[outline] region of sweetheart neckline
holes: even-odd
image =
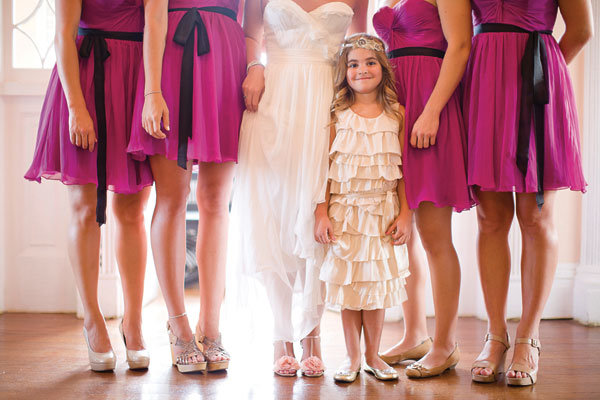
[[[306,10],[293,0],[287,0],[287,1],[292,3],[300,10],[306,15],[310,15],[315,12],[326,6],[333,4],[342,4],[344,5],[353,12],[354,10],[346,3],[342,1],[334,1],[326,3],[323,4],[309,11]],[[270,0],[265,7],[265,11],[270,4],[275,0]]]

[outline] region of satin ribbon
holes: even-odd
[[[427,56],[439,58],[443,58],[445,56],[445,52],[441,50],[432,48],[424,47],[405,47],[401,48],[395,49],[387,53],[389,59],[408,56]]]
[[[180,83],[179,116],[178,146],[177,163],[182,169],[187,169],[187,158],[188,140],[192,137],[193,111],[193,94],[194,86],[193,82],[194,60],[194,49],[198,56],[201,56],[210,52],[210,45],[207,30],[199,11],[204,11],[216,13],[224,15],[234,20],[238,19],[237,18],[236,12],[230,9],[222,7],[194,7],[190,8],[173,8],[168,10],[169,12],[182,11],[186,11],[176,28],[173,41],[184,48],[182,59]],[[196,32],[197,42],[195,50],[194,47],[194,32]]]
[[[490,32],[502,32],[525,33],[529,35],[521,62],[521,74],[522,78],[521,101],[516,160],[517,167],[524,177],[527,175],[529,156],[531,124],[533,119],[536,156],[536,163],[537,185],[536,202],[540,210],[544,203],[543,189],[545,148],[544,144],[545,122],[545,105],[549,104],[549,92],[547,76],[547,50],[542,34],[552,34],[552,31],[529,31],[514,25],[493,23],[478,25],[475,29],[475,35]]]
[[[107,170],[106,170],[107,136],[105,94],[105,75],[104,62],[110,55],[106,39],[112,39],[142,42],[144,34],[136,32],[114,32],[91,29],[80,28],[78,34],[83,37],[78,53],[81,58],[89,58],[93,51],[94,57],[94,75],[93,73],[95,109],[97,126],[97,181],[98,179],[97,190],[96,220],[100,226],[106,222],[107,194]]]

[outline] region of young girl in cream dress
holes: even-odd
[[[335,381],[351,382],[355,380],[361,365],[360,337],[363,330],[365,335],[364,370],[383,380],[398,379],[398,373],[383,361],[378,354],[385,309],[399,305],[406,299],[404,281],[408,274],[406,243],[411,233],[412,214],[407,203],[401,171],[401,142],[399,137],[402,133],[404,108],[397,103],[392,71],[380,39],[364,34],[349,36],[342,46],[335,71],[335,95],[332,106],[332,117],[329,178],[326,202],[318,204],[315,214],[315,238],[318,242],[329,245],[325,260],[320,272],[320,279],[326,283],[326,303],[340,307],[348,358],[334,376]]]

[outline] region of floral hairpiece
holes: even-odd
[[[377,41],[373,39],[365,37],[360,37],[358,40],[343,44],[341,48],[340,53],[341,54],[345,48],[353,48],[351,49],[361,48],[369,50],[381,52],[384,50],[382,44]]]

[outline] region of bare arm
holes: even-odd
[[[565,22],[566,28],[565,34],[560,39],[559,45],[567,64],[569,64],[593,35],[594,31],[592,12],[591,0],[559,0],[559,8]]]
[[[143,49],[144,67],[145,75],[144,104],[142,114],[142,125],[147,132],[154,137],[162,140],[167,136],[160,130],[161,119],[166,130],[170,130],[169,117],[169,112],[161,90],[162,68],[166,37],[168,18],[168,0],[144,0],[145,20]]]
[[[316,241],[323,244],[334,242],[337,240],[333,233],[333,227],[328,216],[328,211],[330,196],[330,180],[327,178],[325,201],[322,203],[317,204],[315,211],[315,223],[314,236]],[[335,124],[330,126],[330,137],[329,148],[330,150],[336,135]],[[329,163],[331,166],[331,159]]]
[[[468,0],[437,0],[438,10],[444,35],[448,43],[448,47],[445,54],[438,79],[430,97],[422,113],[416,121],[411,134],[410,142],[413,147],[426,148],[435,144],[439,123],[439,115],[456,89],[464,73],[470,52],[472,30],[471,21],[471,8]]]
[[[355,33],[366,32],[367,26],[368,5],[368,1],[360,0],[356,0],[355,4],[353,8],[354,12],[354,16],[348,32],[349,35]]]
[[[397,192],[400,206],[400,210],[399,214],[387,230],[385,235],[391,235],[393,244],[396,245],[406,244],[410,238],[412,231],[412,226],[413,212],[409,207],[406,195],[404,178],[403,177],[398,181]],[[401,153],[404,153],[405,118],[400,124],[399,137],[401,148]],[[404,118],[404,107],[400,105],[400,113]],[[402,166],[400,166],[402,177],[403,176]]]
[[[77,32],[81,14],[82,0],[73,1],[59,0],[56,4],[56,32],[54,41],[57,58],[57,70],[66,99],[69,112],[69,132],[71,143],[84,149],[93,150],[97,141],[95,133],[93,121],[87,109],[80,81],[79,60],[76,42]]]
[[[246,0],[244,14],[244,19],[243,26],[246,40],[247,62],[248,66],[251,62],[260,61],[262,48],[263,30],[263,0]],[[257,64],[249,68],[247,76],[242,85],[246,107],[248,111],[255,112],[258,108],[258,104],[264,92],[265,85],[264,76],[264,65]]]

